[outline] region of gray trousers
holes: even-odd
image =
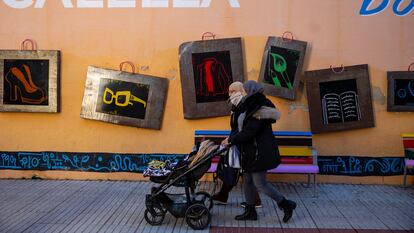
[[[284,198],[284,196],[279,192],[278,192],[274,186],[267,182],[266,177],[266,171],[261,172],[245,173],[243,175],[243,187],[246,200],[247,204],[252,205],[256,204],[255,203],[255,199],[257,191],[258,192],[266,194],[268,196],[277,202],[278,204],[281,203]]]

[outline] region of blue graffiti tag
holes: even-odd
[[[346,174],[347,173],[353,174],[357,174],[362,172],[362,166],[359,164],[361,163],[359,159],[356,158],[351,156],[348,160],[348,163],[347,163],[340,157],[337,158],[337,162],[339,162],[343,168],[342,173]]]
[[[17,154],[19,155],[18,156],[20,163],[23,168],[32,169],[37,169],[41,163],[42,153],[30,153],[22,152]]]
[[[1,156],[1,161],[0,168],[7,168],[11,169],[15,168],[19,168],[20,167],[16,166],[17,159],[14,156],[6,154],[7,153],[2,153]]]
[[[381,160],[375,159],[369,160],[365,165],[365,172],[373,172],[375,168],[374,164],[376,164],[380,167],[380,171],[385,174],[390,173],[399,173],[403,171],[403,164],[400,159],[396,158],[396,159],[389,158],[385,158]]]
[[[114,160],[115,161],[111,161],[111,170],[116,171],[138,171],[138,167],[136,163],[132,162],[130,157],[121,157],[121,155],[117,154],[116,153]]]
[[[318,158],[318,164],[320,168],[320,174],[337,175],[361,176],[378,175],[384,176],[389,175],[399,175],[403,173],[404,167],[403,158],[398,157],[388,158],[355,157],[351,156],[325,156]]]

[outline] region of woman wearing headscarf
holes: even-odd
[[[235,216],[235,220],[257,220],[257,213],[254,206],[256,192],[263,193],[267,195],[277,202],[279,208],[284,211],[283,221],[288,222],[291,217],[296,206],[295,202],[286,199],[274,186],[267,182],[266,177],[267,170],[275,168],[281,163],[278,148],[273,134],[272,125],[280,118],[280,114],[271,101],[267,99],[263,92],[263,86],[254,81],[250,80],[243,85],[245,91],[243,99],[239,107],[240,114],[237,119],[239,131],[223,141],[222,145],[240,145],[241,159],[241,164],[243,171],[243,188],[247,205],[243,214]]]
[[[232,107],[231,112],[230,122],[231,130],[230,135],[233,135],[239,132],[242,129],[238,125],[237,119],[241,113],[239,107],[241,104],[245,95],[245,91],[243,88],[243,83],[237,81],[232,83],[229,87],[229,101]],[[229,192],[233,189],[234,185],[227,183],[223,179],[223,183],[219,192],[213,195],[212,197],[215,203],[224,205],[228,203],[227,202],[229,196]],[[260,197],[258,193],[256,193],[255,198],[255,207],[261,207],[261,201]],[[240,204],[244,207],[247,205],[244,202]],[[240,152],[240,145],[236,145],[239,150]],[[227,153],[226,156],[230,156]]]

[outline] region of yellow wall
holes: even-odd
[[[228,117],[199,120],[187,120],[183,119],[178,59],[178,46],[185,41],[199,40],[203,32],[210,31],[215,33],[218,38],[243,37],[246,69],[248,79],[257,80],[267,36],[279,36],[286,30],[292,31],[296,39],[308,41],[309,47],[305,71],[336,66],[368,63],[370,68],[376,126],[374,128],[315,135],[314,144],[320,155],[403,156],[400,133],[414,131],[414,113],[391,113],[386,111],[387,71],[396,70],[406,70],[409,64],[414,61],[414,13],[401,17],[395,16],[390,8],[375,16],[363,17],[358,14],[362,1],[336,0],[239,0],[241,8],[231,8],[226,0],[212,0],[210,8],[142,8],[140,0],[136,0],[136,8],[114,9],[96,9],[64,8],[60,0],[48,0],[42,9],[29,8],[23,9],[12,9],[0,1],[0,49],[18,49],[25,38],[35,38],[40,49],[60,50],[62,54],[61,77],[61,112],[57,114],[0,113],[0,151],[59,151],[145,153],[186,153],[192,148],[194,129],[228,129]],[[81,119],[80,115],[87,65],[117,69],[120,62],[128,59],[142,68],[140,72],[170,79],[170,83],[162,129],[158,131],[115,125],[102,122]],[[293,102],[271,97],[282,111],[282,119],[274,126],[274,130],[289,130],[310,131],[306,95],[301,89],[298,100]]]

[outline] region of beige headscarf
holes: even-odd
[[[243,87],[243,83],[236,81],[237,82],[233,82],[229,87],[229,100],[228,100],[232,105],[237,106],[241,103],[242,100],[244,95],[245,95],[245,91]]]
[[[243,84],[242,82],[236,81],[237,82],[233,82],[231,85],[230,83],[229,90],[231,90],[237,91],[244,92]]]

